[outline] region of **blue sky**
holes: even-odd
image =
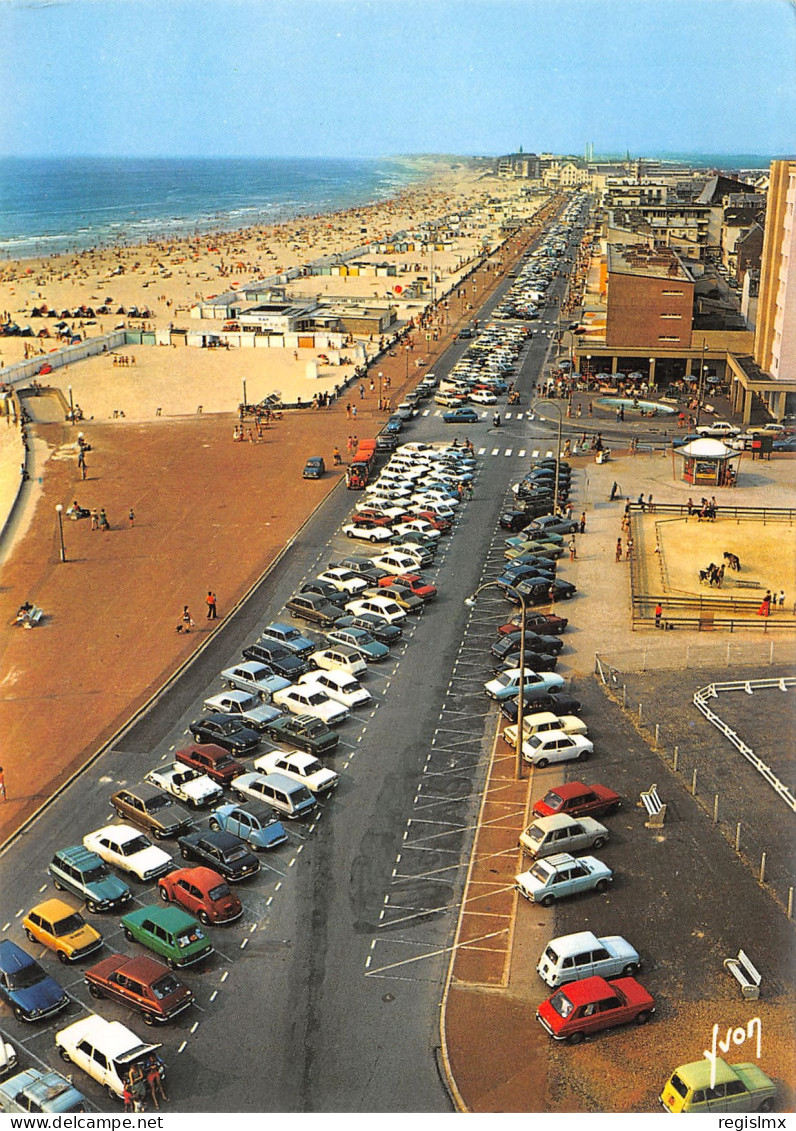
[[[598,153],[684,152],[786,154],[794,152],[796,27],[793,5],[784,0],[201,0],[0,0],[0,153],[5,155],[288,156],[362,156],[425,152],[492,154],[517,149],[582,153],[590,140]]]

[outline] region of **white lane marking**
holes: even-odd
[[[504,454],[506,457],[510,457],[513,453],[512,449],[508,449],[506,450],[505,450]]]
[[[183,1052],[187,1045],[187,1041],[183,1041],[179,1047],[177,1051],[178,1053],[179,1054]]]
[[[499,454],[499,450],[498,448],[494,448],[491,452],[491,456],[495,456]]]
[[[519,458],[524,458],[526,454],[526,449],[522,449],[517,452]]]

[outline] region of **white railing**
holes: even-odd
[[[693,696],[693,701],[698,710],[739,750],[784,801],[792,811],[796,812],[796,799],[793,794],[774,773],[734,731],[707,705],[710,699],[718,698],[719,693],[731,691],[744,691],[752,695],[755,689],[777,689],[785,691],[796,685],[796,677],[786,677],[779,679],[748,680],[717,684],[711,684],[699,689]]]

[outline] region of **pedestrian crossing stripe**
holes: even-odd
[[[511,419],[512,415],[509,411],[505,415],[505,419],[507,420]]]
[[[478,455],[481,456],[485,454],[486,450],[484,447],[478,449]]]
[[[513,454],[512,449],[507,449],[504,454],[507,457],[512,455]]]
[[[518,453],[518,457],[521,458],[525,457],[526,453],[525,449],[521,449]]]
[[[516,419],[518,420],[522,420],[524,414],[522,413],[518,413]]]
[[[499,450],[500,449],[496,448],[492,450],[491,455],[495,456],[499,454]]]
[[[425,417],[429,415],[431,410],[427,409],[423,411],[422,415]]]

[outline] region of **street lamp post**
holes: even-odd
[[[70,408],[69,417],[70,423],[74,423],[74,411],[73,390],[71,385],[69,385],[68,389]]]
[[[408,383],[409,376],[409,359],[411,348],[411,344],[406,344],[406,369],[405,378]]]
[[[695,423],[694,428],[699,427],[700,413],[704,397],[704,384],[706,368],[705,361],[706,340],[703,336],[701,351],[700,367],[697,391],[697,402]]]
[[[242,380],[243,405],[245,410],[247,404],[247,394],[246,381],[245,376]]]
[[[63,507],[60,503],[55,506],[58,518],[60,545],[60,559],[62,563],[67,561],[64,541],[63,522]]]
[[[505,587],[518,598],[521,608],[519,665],[520,671],[520,692],[518,697],[517,730],[515,742],[515,774],[517,781],[522,780],[523,747],[524,697],[525,647],[527,602],[523,594],[513,586]],[[486,589],[494,587],[500,588],[496,582],[486,582],[479,586],[471,596],[465,599],[465,604],[469,607],[474,607],[480,593]]]
[[[559,419],[557,435],[556,462],[556,470],[554,490],[554,505],[553,510],[556,515],[558,513],[559,483],[563,417],[561,408],[558,404],[547,402],[535,401],[530,408],[532,413],[536,410],[538,406],[544,403],[546,407],[556,409]]]
[[[380,371],[378,374],[379,387],[378,394],[378,407],[381,412],[383,405],[383,399],[382,395],[383,383],[383,372]]]

